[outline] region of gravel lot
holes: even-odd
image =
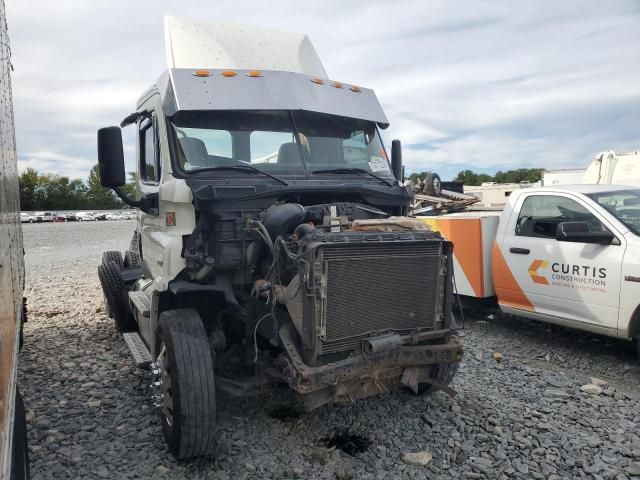
[[[551,479],[568,478],[623,479],[640,474],[640,367],[628,343],[510,317],[477,312],[468,316],[463,340],[466,348],[465,359],[453,385],[459,394],[452,399],[440,392],[428,398],[401,392],[347,406],[327,407],[302,415],[286,411],[288,392],[248,401],[218,397],[218,454],[213,458],[178,463],[164,448],[159,418],[147,397],[147,378],[135,368],[125,345],[102,310],[102,296],[96,272],[102,250],[125,249],[135,226],[132,221],[24,225],[29,313],[19,375],[27,410],[33,478],[174,478],[213,479],[284,478],[325,479],[528,478]],[[342,432],[357,436],[348,444],[363,451],[351,455],[327,446],[326,440]],[[408,465],[402,458],[407,452],[429,451],[434,457],[427,466]],[[579,389],[594,376],[609,382],[602,394],[592,397]],[[500,363],[492,358],[495,351],[505,356]]]

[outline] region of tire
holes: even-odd
[[[19,392],[16,389],[15,406],[15,412],[12,449],[11,456],[12,456],[10,480],[28,480],[30,477],[30,471],[28,449],[27,431],[25,411],[23,400]]]
[[[102,257],[102,263],[103,265],[108,262],[113,262],[118,265],[120,270],[124,268],[124,264],[122,256],[120,252],[116,251],[104,251]]]
[[[161,369],[162,387],[162,423],[165,440],[172,454],[178,459],[182,459],[211,454],[215,446],[216,407],[214,369],[214,354],[211,350],[201,318],[194,309],[176,309],[161,313],[159,320],[159,350],[158,363]]]
[[[450,384],[459,368],[460,363],[457,362],[453,363],[449,363],[439,364],[435,366],[431,377],[439,383],[446,386]],[[420,383],[418,386],[418,395],[428,395],[437,391],[438,387],[428,383]]]
[[[140,256],[136,253],[126,249],[125,253],[123,266],[126,268],[140,266],[141,262]]]
[[[425,179],[425,192],[427,195],[438,196],[442,195],[442,185],[440,177],[437,173],[429,173]]]
[[[132,332],[137,330],[137,325],[134,319],[128,303],[128,291],[120,275],[121,267],[114,262],[108,261],[98,267],[98,274],[106,301],[107,307],[107,312],[111,311],[117,331],[122,333],[127,332]]]

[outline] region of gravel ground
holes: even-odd
[[[96,272],[102,250],[126,248],[135,225],[132,221],[24,225],[29,321],[26,325],[19,380],[26,403],[33,479],[120,478],[259,479],[266,478],[337,479],[528,478],[550,479],[569,478],[624,479],[640,474],[640,368],[628,343],[505,316],[469,312],[463,337],[466,349],[465,359],[453,385],[459,394],[453,399],[440,392],[427,398],[401,392],[360,401],[352,405],[327,407],[302,415],[283,408],[290,396],[285,392],[253,400],[218,398],[218,452],[215,457],[179,463],[164,449],[159,417],[150,405],[146,376],[135,368],[126,347],[102,309],[102,297]],[[328,446],[326,440],[344,433],[354,436],[346,444],[361,452],[350,454]],[[590,396],[579,389],[594,376],[609,382],[601,395]],[[431,452],[432,460],[425,466],[408,465],[403,458],[407,452]],[[493,359],[495,351],[503,354],[501,363]]]

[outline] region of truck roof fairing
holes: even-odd
[[[261,71],[259,76],[248,76],[250,70],[234,70],[235,76],[223,76],[225,70],[207,69],[208,76],[196,76],[194,69],[181,69],[173,68],[166,71],[157,82],[165,114],[172,117],[177,111],[236,110],[301,110],[353,118],[375,122],[383,129],[390,125],[373,90],[323,79],[318,84],[318,79],[304,74],[280,71]]]
[[[203,66],[221,69],[252,69],[288,71],[326,78],[327,74],[315,49],[307,35],[276,30],[262,27],[222,22],[206,22],[180,17],[166,15],[164,21],[167,68],[199,68]]]

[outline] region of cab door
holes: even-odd
[[[145,103],[146,109],[151,113],[143,118],[138,122],[137,145],[138,160],[137,164],[138,174],[138,188],[140,197],[151,194],[158,194],[162,174],[159,148],[157,120],[154,99],[158,100],[159,96],[155,95]],[[164,219],[159,216],[157,211],[147,212],[140,210],[138,232],[140,240],[141,254],[144,260],[145,273],[152,279],[161,274],[163,254],[163,248],[157,234],[165,228]]]
[[[516,215],[511,215],[501,247],[505,261],[530,304],[532,311],[552,321],[612,335],[616,333],[619,310],[620,277],[626,242],[624,238],[604,216],[592,209],[588,202],[577,195],[558,193],[533,193],[522,195],[515,206]],[[587,224],[589,231],[609,231],[615,235],[611,245],[560,241],[556,240],[557,225],[562,222],[582,222]]]

